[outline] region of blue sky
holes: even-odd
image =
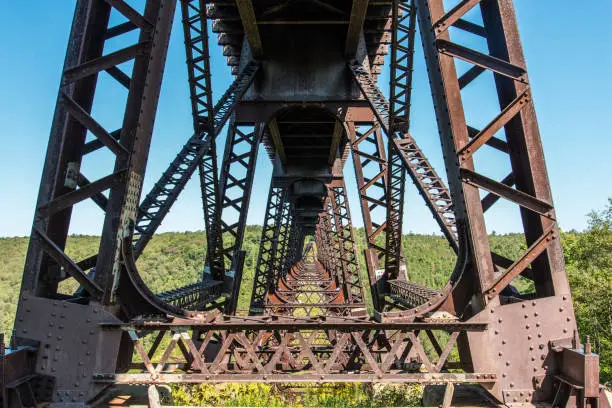
[[[606,24],[598,23],[597,16],[612,15],[612,2],[605,0],[590,0],[587,8],[565,0],[515,0],[517,12],[559,222],[563,229],[584,229],[585,214],[594,209],[603,208],[612,191],[609,178],[612,173],[610,130],[612,83],[612,35]],[[0,130],[2,145],[0,151],[0,236],[28,235],[30,229],[75,0],[19,2],[0,0]],[[190,110],[180,23],[177,18],[174,27],[145,182],[146,193],[191,134]],[[413,134],[438,171],[444,173],[425,67],[418,49],[414,90]],[[203,229],[199,188],[194,178],[163,224],[160,231],[181,231]],[[120,117],[123,92],[110,81],[106,80],[100,83],[93,115],[112,130]],[[437,228],[413,186],[409,185],[406,197],[405,232],[438,233]],[[248,223],[262,223],[271,167],[265,152],[261,148]],[[70,233],[99,234],[101,227],[102,213],[93,204],[80,204],[74,215]],[[509,232],[518,230],[518,216],[512,206],[500,205],[487,216],[488,231]],[[231,79],[219,48],[212,47],[214,94],[220,96]],[[109,156],[102,153],[89,157],[82,170],[92,180],[107,174],[112,167]],[[360,227],[361,223],[352,167],[347,167],[346,172],[354,224]],[[484,174],[504,175],[495,158],[484,159]],[[383,75],[378,83],[386,90],[389,76]],[[477,108],[487,112],[487,106],[476,97]],[[484,116],[486,123],[492,116]]]

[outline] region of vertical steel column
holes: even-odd
[[[107,27],[109,14],[112,8],[108,3],[96,1],[80,1],[77,6],[50,138],[30,247],[24,273],[24,290],[32,290],[43,296],[53,296],[60,280],[67,278],[60,270],[60,266],[80,283],[87,293],[108,303],[112,300],[119,268],[119,248],[123,239],[131,236],[146,163],[174,10],[175,1],[147,1],[143,16],[125,4],[116,4],[117,11],[129,21],[116,27]],[[100,248],[105,258],[98,262],[94,283],[83,272],[84,267],[73,261],[64,253],[72,209],[75,204],[90,197],[106,212]],[[122,128],[111,132],[107,130],[90,115],[98,76],[103,70],[129,90]],[[80,171],[81,163],[85,155],[101,148],[108,148],[114,155],[114,173],[91,183]],[[102,56],[105,41],[135,29],[139,30],[138,43]],[[131,78],[117,66],[128,61],[133,61]],[[97,139],[85,144],[87,130]],[[101,193],[110,189],[109,198]],[[93,266],[95,259],[87,266]]]
[[[407,279],[399,273],[403,263],[402,254],[402,232],[405,186],[406,175],[401,151],[396,147],[394,135],[403,135],[409,137],[413,63],[416,18],[413,0],[408,1],[394,0],[392,11],[392,29],[391,58],[388,147],[389,155],[387,171],[388,182],[387,199],[387,230],[386,239],[385,278],[390,279]]]
[[[258,150],[263,130],[263,124],[238,123],[234,117],[230,122],[226,142],[224,159],[222,164],[219,190],[220,194],[218,206],[220,214],[220,228],[215,239],[218,240],[216,257],[228,260],[233,268],[235,251],[241,249],[249,206]],[[215,276],[215,279],[221,279],[221,276]]]
[[[62,74],[58,98],[53,119],[36,208],[43,206],[57,198],[76,191],[76,182],[81,164],[87,128],[72,115],[63,102],[67,96],[88,115],[91,111],[99,72],[95,71],[78,81],[67,81]],[[72,213],[72,205],[46,217],[35,214],[30,242],[27,253],[21,291],[32,291],[41,296],[51,296],[56,293],[61,277],[60,267],[48,254],[46,256],[38,233],[43,232],[60,250],[64,251]],[[107,26],[111,8],[108,4],[95,1],[82,0],[77,2],[73,23],[68,43],[63,72],[87,62],[101,58],[106,38]]]
[[[280,232],[282,211],[286,194],[286,189],[278,181],[273,178],[270,183],[270,187],[262,231],[257,262],[254,275],[252,295],[250,305],[250,314],[254,315],[263,313],[263,308],[268,292],[273,289],[273,266],[276,261],[279,236]]]
[[[182,20],[185,43],[186,57],[194,133],[199,134],[205,132],[210,135],[214,134],[214,113],[210,65],[206,3],[201,0],[180,0]],[[211,138],[207,151],[198,163],[198,170],[202,196],[205,227],[207,236],[207,248],[206,263],[209,267],[214,261],[216,228],[218,224],[218,213],[216,207],[218,196],[218,175],[215,138]],[[211,270],[222,268],[222,265],[212,265]]]
[[[129,93],[119,142],[131,155],[117,158],[115,165],[115,172],[127,168],[127,176],[125,182],[113,187],[110,191],[99,254],[96,265],[95,281],[105,289],[104,303],[112,302],[119,278],[121,245],[125,239],[132,236],[138,211],[138,207],[147,160],[169,39],[176,2],[171,0],[148,1],[145,8],[144,19],[153,25],[147,30],[141,30],[139,44],[147,44],[151,51],[135,57]]]
[[[545,346],[562,338],[569,339],[576,326],[563,259],[535,113],[512,2],[508,0],[464,1],[447,11],[442,0],[417,0],[419,22],[438,124],[459,232],[459,253],[467,253],[469,264],[461,278],[464,288],[452,291],[455,310],[469,309],[462,317],[467,318],[487,308],[492,334],[474,335],[460,340],[462,360],[470,361],[475,370],[486,369],[502,372],[503,376],[491,391],[498,399],[508,404],[521,398],[521,393],[529,392],[529,402],[551,399],[554,376],[567,367],[558,367]],[[520,210],[527,249],[515,261],[505,262],[504,268],[496,268],[497,256],[491,253],[484,213],[501,198],[514,205]],[[464,103],[461,91],[477,78],[490,83],[490,88],[496,90],[500,109],[482,129],[475,129],[468,124],[475,119],[482,120],[479,109]],[[489,169],[480,167],[481,151],[492,148],[506,153],[511,173],[499,181],[482,174]],[[487,47],[471,48],[453,42],[455,29],[486,39]],[[524,296],[512,287],[513,281],[520,276],[533,280],[536,292]],[[465,14],[476,7],[480,9],[483,24]],[[456,60],[472,65],[459,76]],[[504,347],[509,338],[513,344],[510,350]],[[503,365],[497,357],[503,355]],[[481,77],[485,71],[491,75]]]
[[[448,27],[465,20],[460,19],[476,2],[469,7],[455,7],[446,14],[441,0],[431,0],[420,4],[419,17],[438,119],[457,219],[469,230],[469,243],[462,243],[472,249],[477,292],[491,296],[500,291],[531,264],[539,296],[550,295],[556,291],[568,292],[556,225],[555,219],[534,110],[529,91],[528,81],[511,1],[494,1],[481,4],[486,28],[480,31],[471,26],[471,31],[481,36],[486,31],[491,55],[478,52],[451,42]],[[502,277],[496,272],[490,250],[483,213],[500,197],[519,205],[522,214],[530,261],[509,265]],[[494,75],[502,111],[481,131],[468,127],[460,91],[484,71],[491,71]],[[500,183],[475,171],[474,153],[486,144],[507,152],[514,172]],[[460,78],[457,74],[454,62],[455,57],[471,63],[475,66]],[[507,142],[494,136],[503,127]],[[489,193],[481,203],[479,188]],[[559,278],[553,282],[553,274]],[[516,189],[511,187],[514,182]]]
[[[285,200],[282,207],[278,239],[277,254],[274,258],[275,262],[272,266],[272,270],[273,278],[271,283],[273,288],[277,287],[279,279],[285,274],[286,261],[288,256],[292,224],[292,206],[289,200]]]
[[[344,281],[346,288],[347,303],[360,304],[364,302],[363,288],[361,282],[360,271],[350,213],[347,194],[344,179],[336,179],[331,182],[328,187],[328,192],[332,209],[335,229],[337,233],[339,248],[340,265],[342,269]]]
[[[375,123],[363,123],[347,122],[348,136],[350,143],[358,190],[360,197],[360,203],[364,224],[367,248],[364,252],[374,307],[377,311],[382,311],[382,289],[378,283],[381,276],[376,273],[380,268],[380,261],[385,257],[386,247],[375,241],[387,229],[387,159],[382,132],[379,125]],[[382,210],[385,214],[379,214]],[[365,127],[365,131],[360,129]]]
[[[315,240],[317,247],[317,257],[327,271],[335,278],[338,284],[336,269],[337,268],[336,257],[337,255],[333,253],[334,243],[333,234],[329,212],[329,197],[326,197],[323,208],[325,209],[319,214],[319,218],[315,233]]]

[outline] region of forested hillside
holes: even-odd
[[[596,350],[601,355],[602,381],[610,383],[612,377],[612,200],[606,210],[589,214],[589,228],[583,233],[569,232],[562,235],[566,260],[581,336],[590,335]],[[201,272],[206,249],[205,233],[200,232],[158,234],[151,242],[138,262],[139,269],[148,285],[156,292],[174,288],[196,281]],[[408,234],[403,237],[403,245],[409,276],[412,281],[439,288],[445,284],[454,265],[455,255],[441,236]],[[11,331],[28,240],[22,237],[0,238],[0,331]],[[239,309],[248,309],[261,231],[260,226],[248,226],[243,247],[246,251],[244,278],[239,301]],[[526,248],[520,236],[516,234],[491,236],[492,250],[514,260]],[[96,252],[100,238],[88,236],[70,236],[67,247],[67,253],[76,259],[82,259]],[[363,253],[365,238],[363,229],[357,229],[356,234],[362,269],[362,278],[367,281]],[[64,288],[67,293],[76,289],[69,286]]]

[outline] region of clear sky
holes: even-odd
[[[586,212],[603,208],[612,192],[612,146],[609,122],[612,117],[610,98],[612,94],[612,35],[608,25],[600,22],[599,17],[612,15],[612,0],[589,0],[588,5],[568,0],[515,0],[521,33],[559,221],[563,229],[584,229]],[[30,229],[75,0],[43,0],[23,2],[0,0],[0,140],[0,236],[28,235]],[[192,133],[182,34],[177,11],[145,182],[145,194]],[[421,53],[417,50],[412,133],[439,172],[444,173],[426,73]],[[161,227],[161,231],[179,231],[203,229],[199,187],[194,178]],[[110,129],[116,129],[124,94],[110,81],[106,80],[100,83],[93,115]],[[405,232],[435,233],[439,231],[413,186],[408,185],[405,219]],[[248,223],[262,223],[271,167],[265,151],[261,148]],[[80,204],[75,212],[70,233],[100,234],[102,213],[93,204]],[[516,214],[512,207],[501,205],[486,218],[489,231],[510,232],[518,230]],[[212,47],[214,93],[217,99],[232,80],[218,46]],[[94,154],[81,168],[92,181],[109,173],[112,165],[107,154]],[[346,172],[354,224],[362,226],[350,160]],[[383,89],[387,89],[388,75],[382,75],[379,84]],[[489,160],[490,173],[497,174],[495,160]]]

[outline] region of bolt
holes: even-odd
[[[586,337],[586,341],[584,347],[584,354],[586,355],[590,355],[592,352],[592,347],[590,341],[590,336],[587,335]]]

